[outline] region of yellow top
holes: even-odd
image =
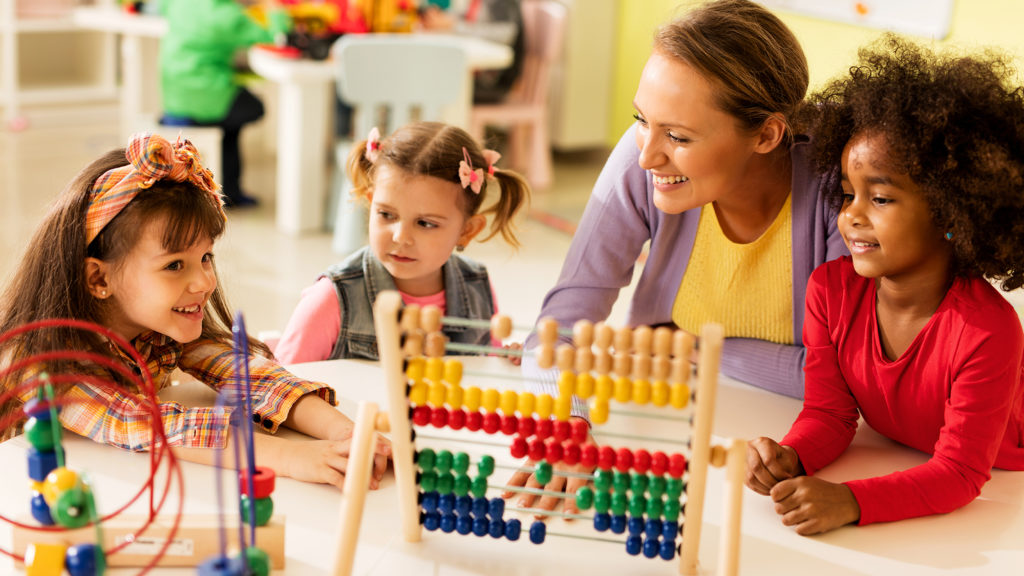
[[[672,319],[681,328],[698,335],[702,324],[716,322],[723,325],[726,337],[754,338],[782,344],[794,344],[793,332],[791,198],[787,199],[775,220],[758,240],[745,244],[734,243],[725,236],[721,228],[713,204],[703,206],[692,254],[673,306]]]

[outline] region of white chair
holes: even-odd
[[[332,54],[338,68],[337,90],[340,98],[353,107],[353,135],[358,140],[364,139],[372,127],[377,126],[384,137],[411,120],[439,121],[445,107],[454,104],[464,92],[467,80],[465,54],[460,47],[414,36],[373,34],[375,35],[344,35],[332,48]],[[353,142],[339,142],[336,148],[336,157],[338,189],[333,246],[335,252],[347,255],[366,244],[368,215],[364,206],[350,199],[351,182],[344,173],[346,160]]]
[[[525,46],[525,53],[522,72],[506,99],[500,103],[474,106],[471,113],[471,133],[482,142],[486,126],[509,127],[509,163],[521,170],[535,189],[545,189],[552,181],[552,164],[548,117],[548,99],[551,71],[561,52],[567,16],[567,8],[556,0],[524,0],[522,4]],[[525,149],[529,140],[529,151]]]

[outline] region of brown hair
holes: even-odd
[[[356,143],[348,158],[347,169],[354,186],[352,193],[356,198],[366,198],[372,193],[375,171],[386,164],[412,175],[434,177],[461,185],[459,177],[459,164],[463,159],[463,148],[467,151],[474,168],[482,168],[486,174],[487,166],[481,146],[466,132],[459,128],[436,122],[415,122],[402,127],[380,142],[379,157],[372,163],[366,154],[366,141]],[[499,233],[510,245],[519,246],[515,236],[513,217],[529,201],[530,189],[524,178],[515,172],[495,167],[494,181],[498,186],[498,197],[491,206],[481,210],[492,180],[486,176],[478,195],[467,187],[460,196],[460,206],[466,218],[479,214],[493,217],[489,234],[479,241],[487,241]]]
[[[787,121],[806,94],[809,83],[808,64],[797,39],[784,23],[763,6],[746,0],[719,0],[707,3],[689,12],[684,16],[661,27],[655,34],[654,49],[665,55],[681,60],[694,68],[716,88],[718,107],[737,119],[742,130],[757,130],[770,116],[779,114],[788,124],[783,144],[787,146],[792,142],[793,135]]]

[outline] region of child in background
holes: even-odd
[[[942,57],[892,36],[863,51],[849,77],[831,82],[806,108],[817,162],[822,169],[841,161],[843,206],[837,223],[852,256],[823,264],[810,276],[803,341],[807,347],[805,407],[781,443],[761,437],[750,444],[747,486],[759,493],[770,495],[784,524],[805,535],[825,532],[855,521],[861,525],[952,511],[972,501],[991,475],[991,467],[1024,471],[1024,385],[1021,380],[1024,339],[1018,315],[986,279],[999,281],[1004,291],[1024,286],[1024,193],[1024,94],[1013,86],[1013,73],[1006,60],[995,57]],[[848,448],[860,417],[880,434],[933,456],[924,464],[888,475],[836,484],[812,476]]]
[[[172,371],[178,368],[217,390],[235,381],[230,311],[219,284],[212,253],[214,241],[224,232],[225,216],[212,174],[201,165],[196,150],[187,140],[173,145],[159,135],[135,135],[127,149],[114,150],[89,165],[75,177],[36,232],[17,271],[0,300],[0,333],[42,319],[78,319],[102,325],[128,340],[145,360],[157,391],[171,386]],[[251,338],[249,363],[253,393],[253,419],[266,431],[275,434],[281,424],[322,440],[289,440],[257,433],[254,451],[259,462],[283,476],[342,487],[354,423],[335,408],[335,393],[330,387],[294,377],[273,361],[265,346]],[[59,392],[68,403],[59,414],[65,429],[126,450],[150,450],[150,415],[139,408],[139,397],[82,381]],[[159,404],[166,435],[178,458],[207,464],[214,460],[213,450],[229,445],[228,417],[209,407],[187,408],[173,401]],[[125,351],[104,337],[80,329],[57,328],[33,331],[0,344],[0,358],[7,367],[23,358],[55,349],[92,351],[142,371]],[[389,446],[380,444],[370,487],[376,487],[385,469]],[[119,381],[115,373],[93,364],[75,368],[84,375]],[[0,420],[6,420],[19,407],[14,400],[0,408]],[[6,378],[2,385],[8,391],[30,374],[22,373]],[[14,429],[0,430],[0,439],[10,436]]]
[[[397,288],[406,304],[437,305],[445,315],[487,321],[498,311],[486,267],[452,251],[461,251],[486,227],[488,214],[494,217],[485,241],[500,233],[510,245],[519,245],[512,230],[513,218],[529,198],[529,188],[520,174],[496,168],[497,153],[482,149],[464,130],[440,123],[420,122],[406,125],[382,141],[375,128],[367,141],[357,144],[348,158],[347,171],[354,184],[353,194],[370,202],[369,245],[327,270],[314,285],[306,289],[274,353],[284,364],[342,358],[378,359],[372,305],[380,291]],[[490,345],[489,329],[446,326],[443,333],[453,342]],[[493,189],[496,199],[485,208],[484,203]]]

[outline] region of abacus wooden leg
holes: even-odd
[[[374,456],[375,424],[379,407],[374,403],[360,402],[358,409],[343,490],[340,509],[339,543],[337,549],[333,576],[347,576],[351,574],[368,485]]]
[[[741,532],[742,504],[743,489],[747,470],[746,462],[747,442],[743,440],[732,439],[727,449],[726,464],[726,490],[724,494],[723,517],[719,547],[718,576],[736,576],[739,572],[739,563]]]

